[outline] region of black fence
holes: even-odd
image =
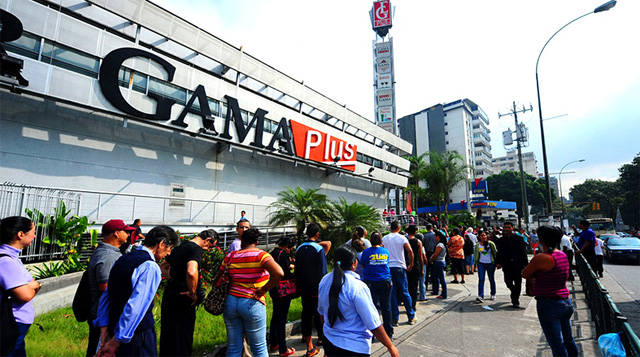
[[[591,318],[595,323],[597,336],[608,333],[619,333],[627,354],[627,356],[640,356],[640,340],[618,308],[610,296],[607,290],[602,284],[597,276],[593,271],[587,261],[580,255],[576,255],[577,270],[581,280],[591,314]]]

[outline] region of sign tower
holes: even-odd
[[[393,38],[387,35],[392,25],[393,10],[389,0],[374,1],[370,14],[372,27],[377,36],[373,42],[374,94],[374,110],[376,119],[375,123],[382,128],[397,135],[397,128],[395,104],[395,89],[393,50]]]

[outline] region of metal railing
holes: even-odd
[[[63,250],[58,245],[42,243],[42,239],[50,234],[49,229],[49,223],[50,215],[54,215],[54,209],[59,207],[60,202],[64,202],[67,209],[71,211],[70,215],[77,215],[80,205],[80,195],[76,193],[62,190],[15,185],[6,183],[0,185],[0,218],[12,216],[26,216],[25,209],[36,209],[44,215],[44,222],[33,221],[36,224],[43,223],[42,229],[38,229],[38,239],[34,240],[31,245],[26,248],[20,253],[20,257],[26,261],[30,261],[47,260],[63,256]]]
[[[597,336],[607,333],[619,333],[627,354],[627,356],[640,356],[640,340],[627,321],[627,318],[622,314],[604,286],[600,281],[596,273],[594,273],[589,264],[582,255],[576,253],[577,270],[581,280],[591,314],[591,318],[595,324]]]
[[[87,216],[89,220],[101,224],[112,218],[118,218],[126,221],[138,218],[148,225],[165,224],[173,226],[189,225],[204,226],[225,226],[233,224],[239,219],[241,210],[245,210],[253,225],[267,226],[268,222],[269,206],[265,204],[239,203],[212,199],[200,199],[149,195],[91,190],[70,189],[62,188],[49,188],[20,185],[6,183],[0,185],[0,216],[5,217],[9,215],[4,211],[4,206],[15,212],[24,213],[24,208],[33,208],[28,204],[16,211],[15,207],[21,206],[21,200],[15,195],[4,195],[5,191],[12,192],[16,190],[24,190],[28,192],[39,191],[55,192],[62,196],[76,196],[78,200],[74,214],[81,216]]]
[[[253,226],[259,228],[263,233],[260,244],[268,248],[282,236],[296,230],[294,226],[275,227],[268,226],[269,205],[253,204],[239,204],[231,202],[122,193],[38,187],[21,185],[6,182],[0,185],[0,218],[12,216],[26,216],[25,209],[36,209],[44,214],[47,221],[62,200],[73,215],[85,216],[96,223],[95,229],[108,220],[114,218],[129,220],[140,218],[147,225],[164,224],[179,228],[185,233],[197,233],[205,227],[214,227],[220,232],[220,245],[226,249],[236,236],[235,223],[242,209],[246,211]],[[38,238],[19,255],[26,261],[39,261],[60,258],[64,252],[59,246],[42,243],[42,239],[48,235],[48,222],[44,222],[44,229],[38,232]],[[88,237],[84,237],[79,246],[84,247]]]

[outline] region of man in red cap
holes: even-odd
[[[89,325],[89,341],[86,356],[94,356],[98,346],[100,335],[100,328],[93,326],[92,321],[97,318],[97,313],[100,296],[106,289],[109,276],[112,267],[115,262],[121,255],[120,248],[124,243],[128,242],[129,235],[137,228],[126,225],[123,220],[114,219],[106,222],[102,227],[102,235],[103,239],[93,253],[87,268],[91,293],[91,302],[90,317],[87,321]]]

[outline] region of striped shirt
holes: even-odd
[[[533,295],[537,297],[552,298],[559,299],[568,297],[570,293],[566,286],[566,282],[569,275],[569,263],[566,254],[561,251],[554,251],[551,255],[555,262],[554,268],[549,271],[538,271],[535,275],[535,281],[533,285]]]
[[[270,254],[262,250],[255,248],[241,250],[229,253],[225,258],[220,270],[227,269],[230,279],[229,294],[237,297],[246,298],[253,298],[254,292],[265,285],[270,278],[270,274],[264,267],[267,262],[274,259]],[[266,299],[263,295],[259,301],[266,305]]]

